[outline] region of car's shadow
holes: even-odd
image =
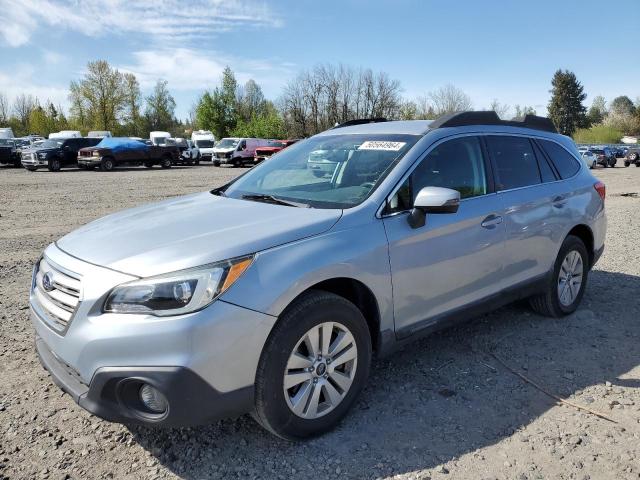
[[[534,315],[525,303],[515,304],[465,324],[418,341],[389,359],[375,361],[367,388],[352,411],[336,430],[317,439],[296,444],[280,440],[263,430],[248,416],[194,429],[153,430],[141,427],[131,427],[135,440],[175,474],[188,478],[223,477],[236,474],[238,466],[249,463],[248,477],[289,478],[294,473],[323,478],[337,472],[349,478],[390,476],[430,468],[508,437],[556,405],[554,400],[507,370],[491,356],[492,351],[513,369],[536,381],[551,393],[567,397],[593,385],[611,382],[613,386],[640,387],[640,380],[622,377],[639,364],[638,343],[640,336],[640,277],[596,270],[591,275],[587,293],[579,312],[563,319],[549,319]],[[612,426],[608,421],[593,417],[605,427]],[[579,394],[575,401],[584,404]]]

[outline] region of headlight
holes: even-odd
[[[167,316],[178,315],[192,312],[202,309],[210,304],[233,284],[251,264],[253,256],[238,258],[201,267],[148,278],[127,283],[114,288],[109,295],[104,305],[103,311],[107,313],[148,314],[159,316]]]
[[[92,154],[92,156],[97,157],[101,156],[100,155],[99,151],[93,151]]]
[[[47,158],[47,154],[45,153],[42,153],[38,154],[38,157],[41,159],[45,159]]]

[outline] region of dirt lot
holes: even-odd
[[[335,432],[307,443],[291,444],[266,434],[249,416],[195,429],[154,430],[110,424],[87,414],[56,388],[35,357],[28,314],[28,290],[32,265],[46,245],[80,225],[115,210],[219,185],[242,171],[204,166],[165,171],[136,169],[106,173],[74,171],[30,173],[19,169],[0,169],[0,273],[2,292],[0,299],[0,478],[287,478],[295,476],[302,478],[639,479],[640,467],[640,198],[620,194],[640,191],[640,168],[615,168],[594,172],[607,183],[609,226],[606,251],[590,278],[583,305],[577,313],[561,321],[538,317],[523,302],[413,344],[391,359],[376,361],[368,387],[350,415]],[[492,351],[513,370],[535,381],[547,391],[610,416],[613,422],[559,403],[499,364]]]

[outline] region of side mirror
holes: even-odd
[[[419,192],[416,198],[412,209],[408,218],[408,222],[412,228],[419,228],[425,225],[426,217],[427,213],[439,214],[450,213],[457,213],[460,201],[460,192],[451,189],[438,187],[424,187]]]

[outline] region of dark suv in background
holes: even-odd
[[[100,142],[102,138],[69,138],[65,139],[51,139],[45,140],[42,144],[35,148],[24,150],[21,155],[21,163],[28,171],[34,171],[41,167],[46,167],[51,171],[59,171],[61,168],[77,166],[77,161],[78,151],[82,148],[94,146]]]
[[[597,163],[605,167],[615,167],[617,160],[616,155],[613,149],[609,147],[594,147],[589,149],[597,156]]]

